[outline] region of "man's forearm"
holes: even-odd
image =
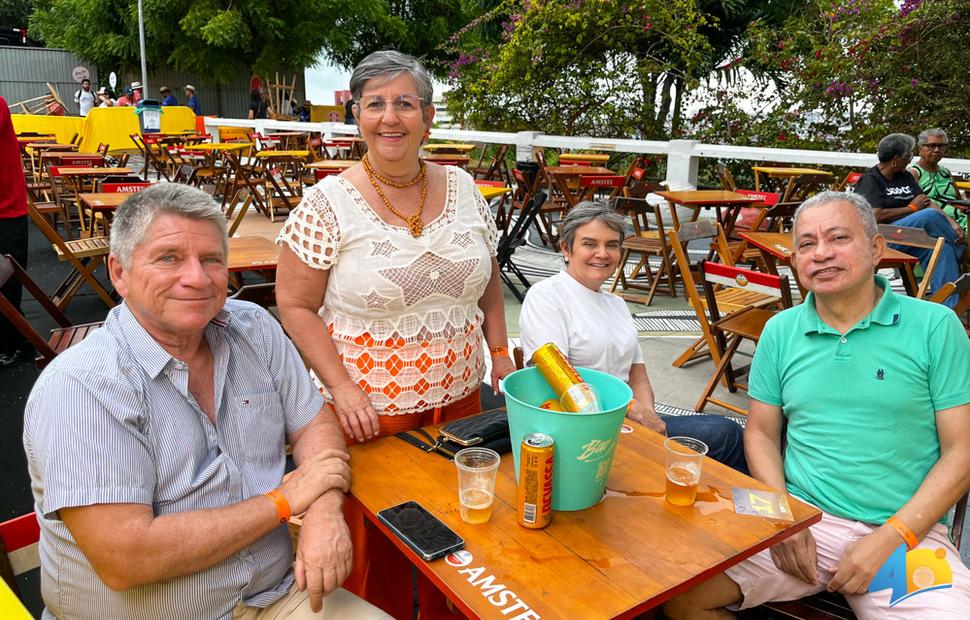
[[[293,453],[294,461],[299,465],[311,456],[328,449],[346,451],[346,445],[341,431],[330,408],[325,406],[318,415],[295,439],[293,446]],[[339,512],[342,506],[343,498],[343,492],[339,489],[335,488],[322,494],[307,510],[308,515],[323,511],[328,513]]]
[[[746,459],[752,476],[757,479],[781,491],[786,489],[781,451],[778,443],[766,435],[749,427],[746,431],[744,443]]]
[[[958,451],[951,451],[940,458],[927,475],[913,496],[896,514],[920,539],[940,520],[967,491],[970,481],[970,453],[962,449]]]

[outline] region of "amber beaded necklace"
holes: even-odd
[[[403,183],[395,182],[379,174],[373,167],[366,153],[362,160],[363,167],[371,184],[387,209],[396,216],[405,222],[413,238],[421,236],[423,230],[422,213],[427,195],[428,187],[426,168],[424,161],[420,162],[420,172],[410,181]],[[406,216],[395,208],[388,199],[380,186],[381,183],[395,188],[402,189],[408,188],[418,183],[422,182],[422,189],[416,213],[410,217]]]

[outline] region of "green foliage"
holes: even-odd
[[[27,27],[29,16],[32,10],[32,0],[0,0],[0,25],[13,28],[22,28]]]
[[[153,68],[164,64],[198,75],[202,80],[225,83],[233,79],[242,66],[261,74],[272,74],[277,71],[293,72],[312,65],[318,53],[327,45],[330,28],[342,16],[357,10],[359,4],[346,0],[143,0],[147,63]],[[137,0],[34,0],[35,11],[30,20],[30,35],[46,40],[47,45],[68,48],[102,69],[136,72],[140,64],[137,13]]]

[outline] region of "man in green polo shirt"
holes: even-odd
[[[796,599],[825,590],[842,592],[859,618],[970,618],[970,576],[941,521],[970,484],[970,343],[957,317],[948,307],[894,294],[885,278],[873,274],[886,246],[867,200],[855,194],[825,192],[806,201],[795,214],[793,262],[802,284],[811,292],[803,303],[772,318],[765,328],[752,365],[745,451],[753,477],[822,508],[823,521],[713,578],[669,602],[663,609],[672,620],[733,617],[729,609],[748,608],[770,601]],[[784,421],[787,444],[782,453]]]

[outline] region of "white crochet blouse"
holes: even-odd
[[[413,238],[406,227],[388,224],[377,215],[350,181],[337,176],[327,177],[306,192],[300,205],[290,214],[276,242],[285,243],[308,267],[330,270],[323,306],[319,310],[349,375],[368,394],[377,413],[384,415],[411,413],[446,405],[463,397],[480,384],[484,373],[482,314],[478,304],[492,273],[491,258],[495,256],[499,235],[489,209],[469,174],[457,168],[448,166],[446,202],[442,214],[424,227],[421,237]],[[312,370],[313,378],[327,399],[331,395]]]

